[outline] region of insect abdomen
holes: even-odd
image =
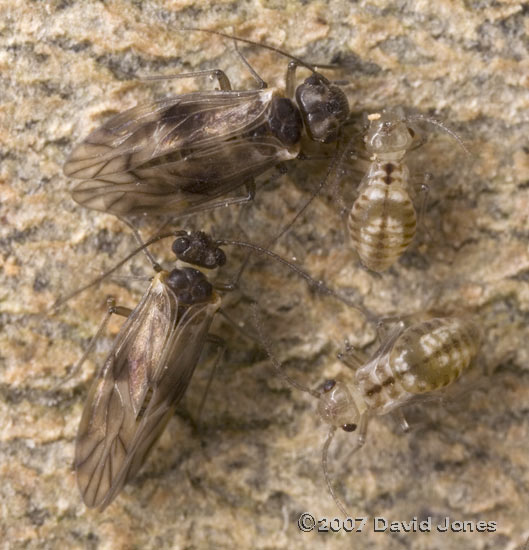
[[[389,268],[402,254],[410,244],[415,234],[416,226],[416,216],[415,209],[407,191],[407,169],[399,163],[386,163],[375,166],[366,177],[367,184],[353,205],[348,220],[348,229],[355,248],[363,264],[373,271],[382,271]]]
[[[395,377],[406,391],[413,394],[419,394],[439,389],[451,383],[458,378],[464,369],[468,367],[478,350],[480,343],[480,332],[476,323],[468,319],[456,318],[435,318],[428,321],[416,324],[406,329],[397,339],[389,355],[388,361],[390,369]]]

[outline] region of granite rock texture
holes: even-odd
[[[0,0],[0,364],[0,547],[8,549],[299,549],[304,548],[513,550],[529,535],[529,145],[529,8],[522,1],[293,1],[92,1],[60,0],[44,2]],[[354,436],[339,432],[331,449],[330,466],[337,491],[353,515],[369,518],[363,533],[301,533],[296,522],[303,511],[319,519],[340,515],[325,486],[319,459],[327,428],[317,418],[315,401],[278,378],[257,345],[220,319],[213,329],[227,340],[229,350],[208,398],[199,431],[194,422],[209,368],[198,368],[186,398],[139,475],[104,513],[84,508],[72,469],[75,435],[89,383],[123,320],[115,317],[79,375],[62,383],[96,331],[110,294],[127,307],[138,302],[151,270],[141,255],[115,276],[51,313],[48,308],[57,299],[102,272],[135,246],[128,228],[112,216],[84,209],[72,202],[62,167],[71,148],[115,112],[168,94],[213,87],[214,82],[194,80],[145,83],[136,77],[219,67],[242,89],[254,85],[229,40],[179,29],[193,26],[226,31],[270,44],[314,62],[338,61],[342,68],[330,77],[343,81],[354,114],[397,106],[436,117],[462,136],[472,153],[470,159],[447,134],[427,128],[427,143],[409,155],[413,173],[433,175],[426,211],[415,245],[393,268],[379,278],[361,269],[345,238],[335,196],[326,189],[275,249],[342,292],[358,297],[378,315],[405,315],[433,306],[443,310],[467,309],[478,313],[486,339],[476,369],[486,370],[462,385],[450,399],[416,405],[405,411],[412,430],[405,434],[391,416],[372,420],[365,449],[348,459]],[[290,376],[312,387],[346,369],[335,358],[345,339],[367,349],[374,344],[375,328],[344,305],[310,291],[306,284],[280,267],[261,258],[253,263],[238,292],[226,298],[226,311],[238,322],[251,329],[249,301],[258,297],[267,333]],[[316,188],[329,164],[324,161],[293,162],[287,174],[261,186],[253,205],[204,213],[185,225],[210,229],[216,234],[266,242]],[[244,46],[250,64],[272,85],[282,85],[287,61],[271,52]],[[374,517],[397,521],[432,519],[432,532],[373,532]],[[495,532],[440,532],[434,527],[448,516],[454,521],[496,521]],[[362,163],[352,162],[342,179],[341,196],[350,201]],[[160,261],[171,262],[167,242],[152,249]],[[244,256],[230,250],[227,273],[233,273]],[[144,236],[155,231],[161,220],[140,223]]]

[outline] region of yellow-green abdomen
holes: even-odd
[[[403,331],[394,344],[389,356],[389,365],[396,378],[405,390],[413,394],[419,394],[435,390],[446,386],[459,377],[461,373],[470,363],[477,353],[480,343],[480,333],[479,328],[475,322],[469,319],[450,317],[448,318],[435,318],[425,322],[415,324]]]

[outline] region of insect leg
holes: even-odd
[[[201,399],[198,410],[197,418],[196,422],[197,426],[200,426],[200,420],[208,393],[213,379],[217,369],[218,365],[222,358],[226,349],[226,342],[221,338],[213,334],[208,334],[206,341],[217,346],[217,354],[213,363],[213,366],[204,392]]]
[[[148,76],[139,78],[139,80],[146,81],[154,81],[174,79],[180,79],[200,77],[207,76],[217,78],[221,91],[231,91],[232,89],[231,84],[226,74],[220,69],[210,69],[208,70],[204,70],[192,72],[173,75]]]
[[[255,342],[259,343],[259,339],[258,336],[250,333],[243,328],[229,315],[221,308],[216,312],[219,314],[236,330],[242,335],[249,340],[255,343]]]
[[[406,419],[404,414],[401,409],[396,409],[398,410],[394,413],[396,414],[400,424],[402,431],[406,433],[410,431],[410,427]]]
[[[136,227],[130,221],[125,218],[121,216],[116,216],[131,229],[136,240],[141,247],[143,247],[142,249],[149,261],[152,265],[154,270],[157,272],[161,271],[161,267],[150,252],[148,248],[144,247],[144,242]]]
[[[115,305],[110,308],[109,309],[111,314],[115,314],[126,318],[131,314],[133,310],[132,309],[121,306],[115,306]]]
[[[352,370],[355,371],[367,362],[367,356],[361,351],[357,349],[353,346],[346,340],[344,343],[344,350],[337,354],[337,358],[346,366]]]
[[[91,340],[80,359],[73,367],[70,373],[66,377],[62,379],[60,383],[51,388],[51,391],[53,391],[76,376],[80,370],[83,364],[106,328],[111,316],[115,314],[127,317],[132,311],[131,309],[119,306],[116,306],[115,301],[112,297],[107,300],[108,309],[96,333]]]
[[[216,202],[201,204],[195,207],[191,207],[186,210],[186,216],[196,212],[202,212],[232,205],[244,204],[253,200],[255,196],[255,183],[252,179],[242,185],[248,190],[248,195],[241,197],[228,197]]]
[[[231,282],[227,283],[221,283],[218,288],[227,291],[232,291],[239,287],[238,286],[244,272],[248,266],[252,255],[252,250],[250,250],[245,257],[238,270],[234,278]],[[243,228],[239,227],[246,239],[247,236]]]
[[[416,175],[411,179],[418,179],[420,200],[417,221],[417,228],[421,227],[421,230],[427,233],[429,238],[433,240],[433,236],[429,233],[428,229],[424,225],[424,219],[430,188],[429,183],[432,181],[433,177],[431,173],[427,173],[420,175]]]
[[[355,443],[353,447],[350,451],[347,457],[347,461],[349,461],[352,455],[358,451],[365,444],[368,426],[369,415],[365,412],[360,418],[358,429],[358,434]]]
[[[246,58],[239,49],[236,41],[234,41],[234,46],[237,53],[240,57],[242,61],[252,75],[254,79],[255,79],[257,83],[258,89],[264,89],[268,87],[267,83],[263,80],[250,64]]]
[[[260,344],[268,356],[276,373],[288,383],[295,388],[309,394],[318,399],[320,398],[321,392],[313,390],[293,379],[284,372],[283,366],[272,351],[272,348],[270,342],[267,338],[264,333],[262,319],[258,309],[257,303],[253,303],[251,307],[254,324],[260,339]]]
[[[408,318],[413,316],[409,315],[405,316],[387,317],[379,319],[376,325],[377,336],[377,340],[380,345],[380,349],[376,353],[381,355],[391,348],[396,340],[405,328],[405,323],[403,319]],[[388,326],[393,323],[397,324],[392,327]]]
[[[223,290],[232,290],[237,287],[240,280],[250,261],[252,254],[251,250],[245,258],[236,276],[229,287],[227,284]],[[266,182],[269,184],[277,180],[283,176],[288,172],[288,168],[284,163],[280,163],[273,168],[277,173]],[[251,182],[246,183],[245,186],[248,191],[248,194],[244,202],[253,200],[255,196],[255,183],[252,179]],[[275,239],[265,247],[269,248],[275,243]]]
[[[285,95],[290,98],[294,97],[295,91],[295,77],[297,68],[300,64],[296,61],[292,61],[288,63],[285,81]]]
[[[328,470],[328,451],[337,428],[333,425],[329,431],[322,450],[322,467],[326,483],[330,494],[340,511],[345,517],[349,516],[343,503],[336,494]],[[348,456],[347,460],[365,444],[368,422],[368,415],[364,413],[360,419],[358,436],[357,437],[354,445]]]

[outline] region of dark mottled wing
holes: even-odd
[[[162,432],[176,405],[185,392],[198,360],[213,317],[219,306],[219,297],[209,303],[179,308],[176,296],[163,282],[164,271],[155,279],[137,307],[130,315],[117,336],[112,349],[90,390],[77,435],[75,458],[78,485],[87,506],[105,508],[117,495],[125,483],[135,475],[153,445]]]
[[[188,212],[228,193],[279,162],[295,157],[298,152],[297,147],[288,148],[267,130],[267,112],[274,90],[241,92],[202,92],[177,96],[148,105],[136,107],[118,115],[90,134],[86,140],[73,151],[64,168],[65,175],[86,180],[77,185],[72,192],[73,199],[86,207],[123,215],[139,213]]]

